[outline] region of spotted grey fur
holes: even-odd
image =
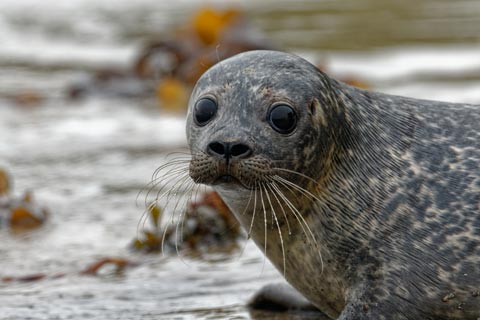
[[[191,97],[187,122],[187,136],[192,155],[189,174],[197,183],[212,184],[257,244],[291,284],[323,312],[333,319],[479,319],[480,312],[480,106],[421,100],[383,94],[357,89],[330,78],[308,62],[294,55],[271,51],[251,51],[222,61],[205,73],[198,82]],[[291,134],[283,135],[272,129],[267,122],[267,110],[274,102],[286,102],[294,108],[298,116],[298,127]],[[211,141],[240,142],[248,145],[254,151],[250,157],[233,161],[228,165],[205,152]],[[206,96],[214,98],[218,104],[218,111],[213,120],[204,127],[197,126],[192,119],[192,108],[198,99]],[[217,177],[226,174],[234,175],[241,183],[215,183]],[[278,175],[298,187],[272,179]],[[302,218],[312,231],[315,242],[302,223]],[[277,181],[276,188],[271,186],[272,181]],[[298,217],[292,207],[303,216]]]

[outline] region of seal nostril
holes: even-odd
[[[208,152],[213,155],[214,154],[219,155],[228,159],[232,157],[245,157],[249,156],[252,152],[249,146],[241,143],[232,144],[215,141],[208,144]]]
[[[248,156],[251,152],[251,150],[247,145],[243,144],[236,144],[232,146],[230,152],[232,156],[237,157],[244,156],[242,157]]]
[[[208,145],[208,147],[209,151],[213,152],[213,153],[221,155],[225,155],[225,148],[224,144],[223,144],[219,142],[213,142]]]

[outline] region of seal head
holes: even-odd
[[[296,56],[270,51],[255,51],[255,55],[248,52],[221,62],[209,70],[198,82],[193,92],[187,118],[187,136],[192,153],[191,176],[196,183],[213,184],[232,181],[243,187],[237,190],[257,188],[256,184],[269,180],[277,167],[303,172],[314,179],[324,175],[325,163],[318,161],[319,156],[327,160],[327,153],[332,146],[332,134],[340,124],[341,114],[327,80],[318,69]],[[210,105],[210,116],[206,117],[208,105]],[[324,108],[333,104],[335,108]]]

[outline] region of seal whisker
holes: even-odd
[[[157,178],[156,180],[149,189],[145,196],[145,203],[147,203],[149,197],[153,190],[158,186],[163,183],[163,184],[157,191],[157,199],[159,194],[161,194],[164,189],[170,186],[171,186],[170,182],[173,181],[175,187],[176,182],[177,182],[187,176],[189,176],[188,173],[188,168],[183,167],[185,168],[179,168],[166,174],[160,178]]]
[[[159,195],[167,184],[166,184],[159,189],[156,196],[154,201],[150,202],[150,204],[148,204],[148,197],[155,186],[159,185],[162,181],[158,181],[160,182],[156,183],[150,188],[145,197],[145,205],[146,209],[143,211],[141,216],[137,225],[137,234],[141,226],[145,228],[145,224],[148,219],[148,214],[152,208],[152,206],[156,205],[163,196],[163,194],[160,198]],[[184,174],[180,176],[176,175],[175,185],[176,185],[181,181],[186,179],[189,178],[188,171],[185,170]]]
[[[203,193],[207,192],[206,191],[206,186],[202,184],[198,184],[195,186],[197,186],[194,193],[196,194],[193,197],[193,191],[192,194],[189,198],[192,199],[198,199],[198,195],[201,188],[203,188]],[[182,220],[181,231],[182,241],[183,243],[183,235],[184,225],[185,219]]]
[[[249,229],[247,235],[247,239],[250,239],[254,222],[256,212],[257,200],[257,188],[251,190],[254,190],[254,204],[252,217]],[[257,182],[255,182],[255,187],[257,187]]]
[[[165,179],[171,175],[175,175],[177,172],[189,169],[188,165],[189,161],[184,161],[186,162],[177,163],[173,164],[174,168],[162,173],[163,174],[159,175],[161,171],[157,172],[153,178],[151,182],[154,183]],[[166,167],[161,170],[164,170],[168,167]],[[179,165],[181,164],[182,166]]]
[[[164,246],[167,232],[168,232],[170,224],[171,225],[173,225],[177,211],[176,210],[177,204],[178,206],[179,199],[177,199],[177,202],[171,214],[171,219],[168,219],[165,226],[164,225],[164,230],[162,235],[161,246],[161,252],[164,253]],[[187,199],[190,198],[191,193],[195,185],[192,181],[187,181],[187,185],[190,189],[187,194],[185,198]],[[177,235],[175,232],[175,244],[177,240]]]
[[[172,195],[172,194],[177,195],[180,191],[185,182],[191,180],[190,176],[186,172],[183,176],[177,177],[177,178],[174,183],[169,189],[164,191],[165,190],[164,189],[168,187],[167,183],[158,191],[156,196],[154,201],[158,202],[166,196],[166,203],[168,204]]]
[[[144,229],[146,222],[148,218],[148,214],[152,209],[154,206],[158,204],[159,200],[163,198],[163,196],[167,194],[168,193],[166,192],[161,196],[159,198],[158,193],[154,201],[152,201],[148,206],[147,203],[147,199],[148,193],[145,199],[145,202],[146,208],[143,212],[139,221],[137,225],[137,234],[140,228],[140,224]],[[167,192],[172,192],[173,190],[177,195],[179,193],[179,189],[186,183],[184,182],[188,182],[188,178],[190,178],[187,171],[186,170],[182,176],[178,176],[176,177],[177,179],[175,183],[175,186],[180,182],[182,183],[177,187],[175,187],[170,190]],[[170,201],[167,196],[166,205]],[[177,198],[177,203],[175,207],[178,205],[178,200]],[[164,188],[162,187],[159,192]],[[166,183],[164,186],[165,187]]]
[[[191,160],[191,158],[186,158],[184,159],[173,159],[155,169],[155,170],[152,174],[151,178],[151,182],[157,181],[158,179],[158,174],[162,171],[166,170],[167,168],[172,167],[176,168],[180,165],[184,168],[188,168],[188,166]],[[172,170],[168,170],[166,173],[170,172]]]
[[[302,215],[299,211],[283,193],[275,182],[272,182],[272,186],[276,189],[278,193],[285,202],[292,212],[299,223],[305,235],[307,240],[309,239],[309,234],[314,246],[318,249],[320,249],[317,240],[309,225],[305,220]],[[320,250],[318,252],[321,264],[321,271],[320,275],[322,275],[324,266],[323,259],[322,255]],[[292,192],[291,190],[288,191]]]
[[[160,184],[164,183],[166,185],[170,182],[174,180],[180,174],[184,174],[184,173],[188,174],[189,170],[188,166],[180,166],[176,168],[164,173],[160,176],[156,177],[151,183],[151,188],[154,188]]]
[[[189,188],[193,188],[194,183],[186,172],[182,177],[178,177],[172,189],[168,190],[161,194],[157,193],[155,200],[150,204],[157,205],[166,195],[167,197],[165,203],[164,208],[167,208],[169,203],[171,199],[172,192],[177,195],[177,202],[171,216],[171,222],[173,223],[175,215],[175,211],[177,207],[180,200],[178,196],[182,187],[185,186],[190,186]],[[162,252],[163,250],[163,239],[162,241]],[[188,193],[188,187],[186,192]],[[143,223],[145,223],[145,219]],[[165,230],[166,233],[166,227]]]
[[[174,165],[176,166],[180,164],[185,164],[186,166],[181,167],[185,170],[188,170],[188,165],[190,160],[184,160],[184,161],[176,163],[170,163],[170,162],[164,165],[163,165],[156,169],[154,174],[152,174],[151,181],[141,188],[137,194],[136,199],[136,205],[138,205],[138,199],[140,195],[143,192],[148,189],[147,194],[145,198],[146,199],[152,190],[156,186],[160,183],[162,182],[160,180],[155,177],[157,170],[162,170],[169,166],[173,166]],[[147,205],[147,203],[145,200],[145,205]]]
[[[161,252],[164,253],[165,251],[164,246],[167,233],[169,225],[173,225],[175,219],[176,211],[177,210],[172,210],[171,219],[169,219],[166,226],[164,226],[164,229],[161,242]],[[193,181],[185,180],[187,181],[187,185],[190,189],[187,193],[185,197],[185,207],[188,200],[189,199],[190,199],[194,189],[196,185]],[[175,233],[175,245],[177,241],[177,233]],[[174,206],[176,207],[178,203],[178,198],[177,200],[177,204]],[[178,255],[178,250],[177,253]]]
[[[191,157],[187,157],[183,158],[177,158],[171,159],[167,162],[160,166],[156,168],[154,172],[152,174],[151,179],[154,180],[157,174],[161,171],[169,167],[179,165],[177,164],[189,163],[191,159]]]
[[[175,155],[190,156],[191,154],[191,152],[187,149],[183,149],[182,147],[182,149],[169,152],[168,154],[167,152],[167,157],[173,156]],[[179,151],[181,150],[186,150],[184,151]]]
[[[152,202],[144,209],[137,223],[136,232],[136,238],[139,238],[140,229],[141,227],[144,228],[146,221],[148,218],[148,213],[152,210],[155,205],[155,202]]]
[[[263,197],[263,186],[261,182],[259,185],[260,194],[260,198],[262,206],[264,221],[264,258],[262,268],[262,273],[263,273],[265,265],[266,260],[267,244],[267,231],[268,233],[267,226],[267,215],[265,203]]]
[[[289,221],[287,217],[286,212],[278,197],[276,192],[272,187],[271,183],[273,182],[271,180],[267,185],[270,190],[272,194],[275,198],[280,208],[281,209],[287,225],[288,234],[290,237],[291,233],[291,230]]]
[[[278,230],[281,246],[283,261],[283,271],[284,277],[286,274],[286,260],[284,244],[283,238],[279,222],[278,221],[274,206],[273,205],[271,199],[267,190],[266,191],[266,186],[268,186],[268,184],[264,184],[264,188],[267,199],[270,206],[273,217]]]
[[[179,203],[181,199],[184,199],[184,204],[185,208],[187,203],[192,197],[193,192],[187,193],[189,192],[184,192],[188,196],[179,197],[178,193],[179,192],[172,189],[173,194],[176,198],[176,203],[172,211],[173,215],[172,216],[172,224],[174,220],[174,215],[177,211],[178,207],[177,209]],[[184,188],[188,190],[187,186],[191,186],[190,191],[194,190],[196,188],[198,190],[200,186],[198,184],[198,186],[191,180],[189,176],[185,178],[184,178],[182,182],[178,187],[177,190]],[[168,205],[170,201],[172,195],[170,193],[167,195],[166,204]],[[181,213],[184,211],[180,211]]]
[[[175,207],[178,205],[180,190],[183,186],[188,185],[189,181],[188,176],[184,176],[175,183],[175,185],[176,189],[170,189],[165,191],[161,194],[157,194],[156,198],[154,199],[154,203],[159,204],[165,197],[165,201],[164,201],[162,206],[164,209],[168,208],[174,194],[177,198],[177,201],[175,205]],[[171,219],[172,217],[172,222],[174,219],[174,214],[172,214]],[[187,191],[183,191],[182,193],[188,192],[188,188]],[[174,213],[173,209],[172,212]]]
[[[179,240],[183,244],[184,224],[187,212],[187,211],[186,207],[184,210],[180,211],[180,216],[178,220],[177,219],[176,231],[175,244],[177,255],[179,254],[178,245]],[[198,194],[198,192],[203,185],[197,184],[193,184],[192,191],[189,197],[191,200],[194,192],[195,194],[194,198],[196,199]],[[178,239],[178,228],[180,224],[180,239]]]
[[[292,213],[302,229],[303,232],[306,238],[310,236],[304,226],[302,220],[298,217],[298,213],[299,214],[297,209],[293,207],[293,205],[283,193],[275,182],[272,182],[271,185],[272,187],[276,192],[279,196],[285,203]]]
[[[304,178],[313,183],[316,185],[320,186],[319,182],[315,180],[311,177],[302,173],[292,170],[280,167],[276,167],[272,170],[285,172],[297,175]]]
[[[171,166],[175,166],[177,163],[182,162],[189,162],[187,161],[191,158],[183,158],[179,159],[175,158],[174,159],[170,159],[166,162],[156,168],[153,172],[151,176],[152,181],[153,180],[157,173],[162,170]]]
[[[185,191],[185,196],[180,197],[179,198],[177,193],[177,201],[173,209],[173,213],[180,209],[182,210],[182,211],[186,209],[188,201],[190,201],[192,198],[194,188],[196,185],[193,180],[189,179],[186,179],[184,183],[182,183],[182,187],[183,187],[187,190],[191,190],[186,192]],[[197,185],[197,189],[201,188]],[[181,203],[180,207],[179,203]]]
[[[174,179],[173,178],[179,177],[178,176],[178,174],[183,173],[188,174],[188,162],[185,162],[183,166],[178,167],[178,164],[175,169],[171,170],[170,170],[159,177],[152,177],[152,179],[146,186],[141,189],[137,195],[136,201],[138,201],[138,198],[140,194],[148,188],[144,198],[144,203],[146,206],[148,198],[153,189],[163,182],[167,182],[164,184],[167,185],[169,181]]]
[[[296,184],[279,176],[275,176],[272,178],[285,186],[288,186],[298,191],[304,195],[308,197],[321,202],[321,200],[316,196],[309,191],[304,188],[303,188]]]
[[[277,186],[277,190],[279,193],[280,194],[284,196],[283,198],[289,207],[301,220],[307,228],[308,231],[315,243],[316,243],[316,239],[313,233],[304,219],[301,213],[300,212],[285,195],[281,191],[278,187],[274,181],[273,185]],[[291,193],[295,196],[291,189],[288,189]],[[288,184],[286,187],[288,188]]]
[[[179,242],[179,238],[178,233],[180,224],[182,224],[180,231],[181,242],[183,242],[183,222],[185,218],[187,211],[187,204],[189,200],[191,200],[193,193],[199,189],[201,186],[196,184],[192,181],[188,181],[188,186],[190,186],[190,190],[187,195],[184,199],[184,203],[180,212],[179,216],[176,221],[175,228],[175,234],[174,239],[175,245],[175,249],[177,256],[181,257],[179,253],[179,248],[178,244]],[[174,222],[174,218],[176,214],[177,210],[174,210],[172,216],[172,220],[168,223],[172,225]],[[162,252],[163,250],[163,246],[167,228],[165,228],[164,234],[162,238]]]
[[[244,210],[242,211],[241,215],[245,215],[245,214],[248,209],[249,205],[251,201],[252,195],[254,191],[254,189],[251,189],[249,195],[247,203],[245,206]]]
[[[251,228],[253,225],[253,220],[255,215],[256,205],[256,190],[252,188],[251,190],[250,188],[250,192],[247,204],[244,209],[242,213],[244,216],[249,207],[249,206],[253,196],[254,198],[254,204],[252,217],[252,221],[250,225]],[[243,256],[245,250],[247,245],[247,242],[250,239],[250,234],[247,234],[247,241],[245,241],[245,242],[241,251],[239,255],[239,258]],[[239,223],[237,219],[236,218],[238,224]],[[249,232],[251,231],[250,229]]]

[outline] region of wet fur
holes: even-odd
[[[198,82],[192,95],[187,120],[187,135],[192,154],[189,173],[196,183],[212,184],[219,175],[229,173],[237,177],[240,183],[222,183],[213,185],[253,239],[290,283],[321,310],[334,319],[478,319],[480,313],[480,107],[412,99],[359,90],[332,79],[301,58],[288,54],[270,51],[255,51],[242,54],[221,62],[206,72]],[[229,167],[205,153],[207,143],[216,140],[248,143],[254,151],[253,158],[233,162]],[[273,130],[266,121],[267,110],[273,102],[284,101],[294,107],[299,117],[298,128],[286,137]],[[206,127],[197,127],[192,120],[192,109],[195,102],[205,95],[216,97],[219,107],[216,117]]]

